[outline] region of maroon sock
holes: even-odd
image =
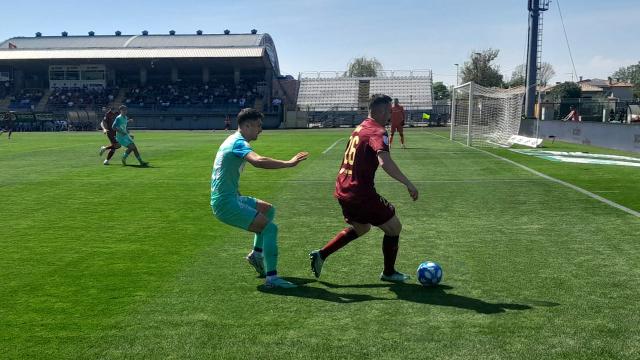
[[[357,232],[351,227],[349,227],[344,229],[340,232],[320,250],[320,255],[322,259],[326,259],[330,255],[346,245],[350,242],[358,237]]]
[[[395,273],[395,263],[399,247],[399,236],[392,236],[384,235],[383,239],[382,248],[383,253],[384,257],[384,274],[388,276]]]

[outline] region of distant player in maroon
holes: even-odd
[[[402,148],[405,148],[405,144],[403,132],[403,127],[405,122],[406,116],[404,109],[400,104],[399,106],[399,101],[396,97],[394,100],[394,106],[392,107],[391,122],[391,135],[389,143],[392,144],[394,135],[396,131],[400,134],[400,139]]]
[[[11,111],[4,114],[4,119],[3,117],[4,123],[4,128],[0,128],[0,135],[5,132],[9,133],[8,134],[7,137],[10,141],[13,130],[14,124],[15,119],[16,121],[16,117],[15,112]]]
[[[340,204],[345,220],[350,226],[340,232],[321,249],[310,252],[311,268],[316,277],[320,276],[323,264],[327,257],[353,240],[367,233],[373,225],[384,231],[382,247],[384,258],[384,269],[379,279],[386,281],[403,282],[410,277],[395,270],[395,263],[399,246],[399,237],[402,226],[395,212],[394,206],[376,192],[374,181],[375,173],[379,165],[393,178],[406,186],[411,198],[415,201],[418,197],[418,191],[400,170],[390,156],[388,135],[384,126],[391,118],[391,97],[378,94],[371,97],[369,107],[369,116],[353,132],[349,140],[336,181],[336,188],[334,194]]]
[[[225,125],[224,130],[229,131],[231,130],[231,119],[229,115],[226,115],[225,120]]]
[[[118,112],[114,112],[111,107],[108,107],[104,117],[101,123],[101,126],[105,135],[109,138],[110,144],[106,146],[102,146],[100,150],[100,156],[102,156],[105,151],[110,150],[106,158],[103,163],[104,165],[108,165],[110,160],[114,154],[116,150],[122,146],[115,139],[116,132],[112,127],[114,120],[119,114]]]

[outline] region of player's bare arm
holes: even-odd
[[[419,192],[414,185],[410,181],[402,172],[394,161],[391,157],[389,152],[385,151],[379,151],[378,154],[378,161],[380,165],[387,174],[393,178],[406,186],[409,193],[411,197],[414,201],[418,199]]]
[[[277,169],[284,168],[293,167],[300,163],[308,158],[308,152],[300,152],[287,161],[275,159],[270,158],[262,156],[253,151],[246,155],[245,159],[252,165],[257,168],[270,169]]]

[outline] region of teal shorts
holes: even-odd
[[[212,198],[211,205],[215,217],[224,223],[247,231],[249,227],[254,220],[257,214],[257,201],[255,198],[246,196],[237,196],[235,197],[221,197],[213,199]]]
[[[134,143],[132,138],[128,135],[124,135],[117,134],[116,137],[117,142],[121,145],[125,147],[127,147],[132,144]]]

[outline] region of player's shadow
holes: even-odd
[[[399,300],[431,305],[454,307],[473,311],[484,314],[493,314],[502,313],[508,310],[528,310],[533,308],[529,305],[514,303],[491,303],[478,299],[446,292],[454,288],[442,284],[436,287],[425,287],[416,284],[400,283],[390,283],[347,285],[340,285],[320,281],[327,289],[303,286],[315,280],[295,278],[286,278],[300,286],[294,289],[262,289],[261,291],[282,295],[312,298],[328,301],[345,303],[378,300]],[[354,294],[334,293],[328,289],[349,288],[355,289],[372,288],[387,288],[396,295],[397,299],[382,298],[363,294]],[[547,302],[537,302],[541,306],[556,306],[560,304]]]
[[[321,300],[338,303],[352,303],[375,300],[387,300],[389,299],[375,297],[363,294],[348,294],[342,293],[338,294],[322,288],[305,286],[308,283],[315,282],[315,280],[291,277],[283,277],[287,280],[296,283],[299,287],[288,289],[275,288],[273,289],[267,288],[263,285],[258,286],[257,290],[266,293],[287,296],[309,298]]]
[[[414,284],[393,284],[388,287],[392,292],[396,293],[399,300],[409,301],[413,302],[433,305],[454,307],[463,309],[472,310],[484,314],[491,314],[502,313],[508,310],[528,310],[533,308],[529,305],[513,303],[492,303],[484,301],[480,299],[449,293],[445,290],[451,290],[452,287],[442,285],[426,288],[420,285]]]
[[[148,169],[159,168],[156,166],[148,165],[144,166],[139,164],[128,164],[124,166],[129,167],[143,169]]]

